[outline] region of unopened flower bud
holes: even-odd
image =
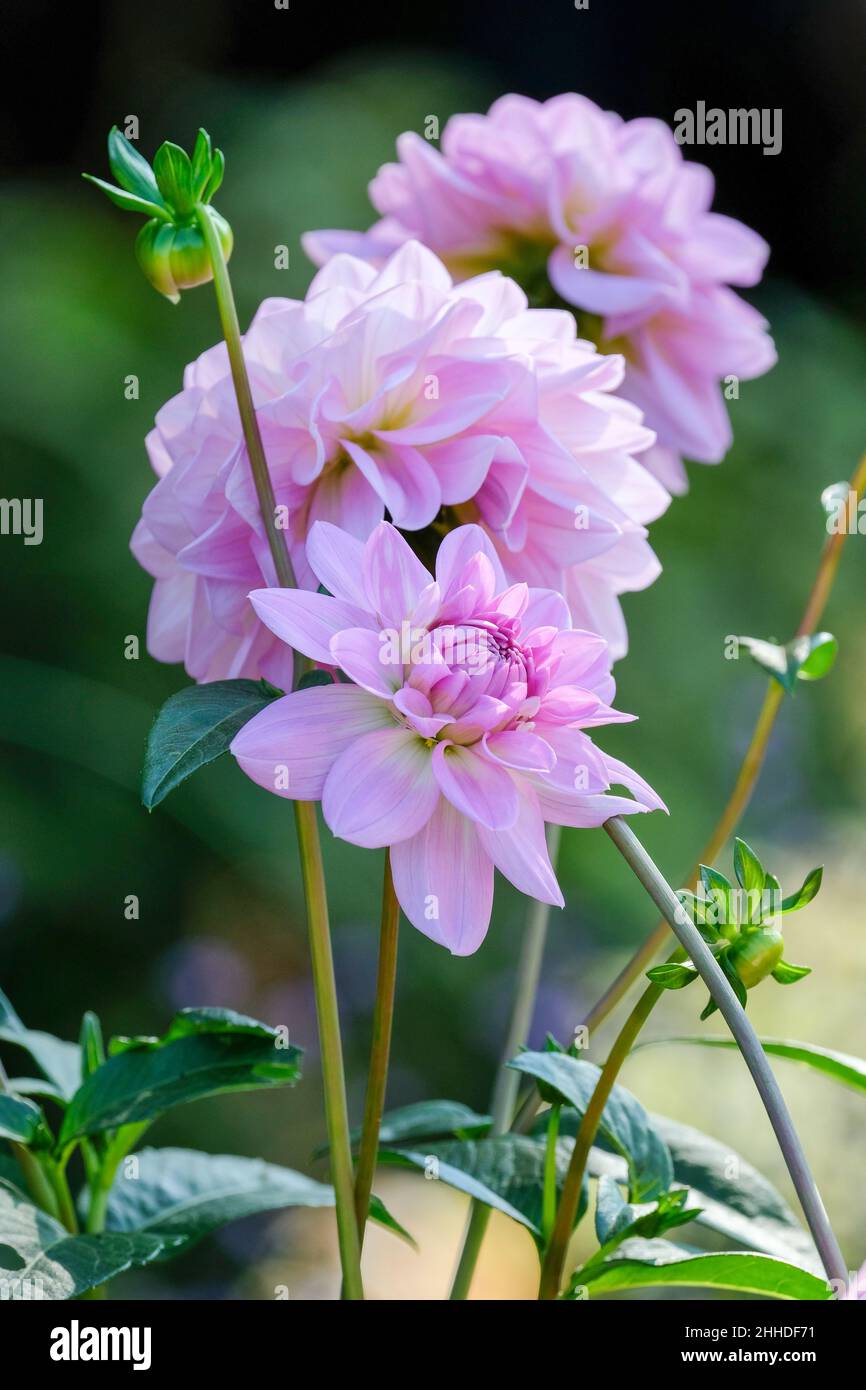
[[[215,228],[226,260],[231,254],[233,238],[229,224],[208,204],[222,182],[225,160],[220,150],[212,150],[208,132],[199,130],[191,159],[181,147],[166,141],[157,152],[152,167],[115,126],[108,138],[109,163],[119,187],[89,175],[83,176],[100,187],[121,209],[142,213],[149,218],[136,240],[136,255],[143,272],[155,288],[173,302],[179,302],[180,291],[208,282],[214,276],[199,218],[207,215]]]
[[[784,949],[784,942],[781,933],[768,927],[742,933],[731,947],[728,956],[729,961],[747,990],[752,988],[770,975],[780,963]]]
[[[142,228],[135,243],[136,258],[146,277],[155,288],[173,302],[178,302],[181,290],[192,288],[212,280],[212,268],[201,229],[197,224],[177,226],[152,217]],[[224,255],[228,259],[232,251],[233,239],[231,228],[221,216],[211,209],[208,214],[217,231]]]

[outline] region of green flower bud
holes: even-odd
[[[156,289],[175,304],[180,300],[180,291],[209,282],[212,278],[212,269],[201,228],[196,224],[178,225],[152,218],[141,229],[135,243],[136,258],[144,274]],[[211,208],[209,215],[217,231],[224,255],[228,261],[232,249],[233,237],[230,225]]]
[[[728,960],[735,970],[746,989],[751,989],[772,973],[780,963],[784,949],[784,942],[781,933],[770,928],[762,928],[742,933],[729,949]]]
[[[152,167],[115,126],[108,138],[109,163],[119,188],[85,173],[84,177],[99,186],[117,206],[149,217],[138,236],[135,249],[138,262],[152,286],[174,303],[179,301],[181,290],[204,284],[214,277],[199,219],[203,215],[209,216],[216,230],[226,261],[232,252],[233,236],[228,223],[208,204],[223,180],[225,162],[221,151],[212,149],[207,131],[199,130],[192,157],[178,146],[166,141],[157,152]]]

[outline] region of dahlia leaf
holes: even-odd
[[[14,1300],[63,1300],[77,1298],[130,1268],[144,1266],[168,1253],[173,1245],[183,1243],[180,1237],[134,1232],[71,1236],[64,1226],[34,1205],[12,1185],[0,1180],[0,1247],[6,1247],[3,1272],[4,1297]]]
[[[181,1010],[162,1039],[122,1039],[120,1052],[113,1046],[108,1060],[81,1085],[67,1106],[60,1137],[61,1146],[116,1126],[147,1122],[169,1109],[213,1094],[295,1084],[300,1076],[300,1050],[287,1044],[284,1032],[225,1010]]]
[[[801,680],[816,680],[824,678],[834,665],[838,652],[838,640],[829,632],[822,632],[811,636],[797,639],[791,645],[794,655],[798,660],[797,678]]]
[[[629,1172],[629,1199],[634,1202],[651,1201],[668,1190],[673,1178],[673,1168],[667,1147],[658,1135],[645,1109],[635,1097],[622,1086],[615,1086],[604,1110],[599,1128],[600,1141],[626,1160]],[[596,1086],[600,1071],[594,1064],[564,1054],[526,1051],[508,1063],[509,1067],[529,1075],[556,1093],[561,1103],[572,1108],[582,1117]],[[546,1116],[540,1120],[540,1127],[546,1127]]]
[[[600,1293],[651,1287],[698,1287],[749,1293],[779,1299],[803,1301],[824,1301],[833,1297],[826,1280],[798,1267],[762,1254],[746,1252],[698,1253],[664,1240],[633,1239],[625,1242],[605,1261],[577,1271],[564,1298],[573,1300],[582,1297],[587,1287],[593,1297]]]
[[[380,1163],[420,1169],[430,1181],[441,1181],[509,1217],[528,1229],[540,1247],[542,1240],[542,1213],[546,1145],[544,1140],[524,1135],[508,1134],[475,1140],[434,1141],[421,1147],[383,1147],[378,1154]],[[556,1147],[556,1193],[561,1193],[573,1146],[572,1140],[558,1140]],[[585,1213],[588,1196],[588,1182],[585,1178],[576,1220]]]
[[[688,1190],[688,1206],[701,1209],[693,1217],[697,1224],[720,1233],[728,1240],[818,1272],[821,1268],[821,1261],[812,1239],[786,1201],[768,1179],[727,1143],[665,1116],[653,1114],[653,1123],[668,1146],[673,1160],[675,1181]],[[590,1153],[589,1170],[594,1177],[606,1175],[621,1183],[626,1177],[625,1163],[595,1147]]]
[[[151,811],[165,796],[193,773],[227,751],[234,736],[252,717],[279,695],[273,687],[262,681],[237,679],[187,687],[169,698],[159,712],[149,733],[142,779],[142,803]]]

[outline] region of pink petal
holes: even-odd
[[[437,781],[443,793],[455,807],[473,820],[492,829],[502,829],[514,824],[518,813],[518,795],[514,780],[503,766],[485,758],[471,748],[439,741],[433,751],[432,766]]]
[[[490,560],[495,572],[497,590],[504,590],[508,584],[499,558],[489,537],[483,529],[476,525],[464,525],[448,533],[441,542],[436,556],[436,577],[443,595],[447,595],[450,588],[460,587],[463,570],[476,553],[481,552]]]
[[[627,274],[612,274],[587,268],[579,268],[575,265],[572,252],[567,247],[561,246],[552,253],[548,263],[548,274],[555,289],[566,301],[592,313],[607,315],[638,310],[646,311],[663,302],[667,294],[666,286],[653,279]]]
[[[477,827],[442,798],[425,827],[415,836],[391,847],[391,863],[396,894],[406,917],[420,931],[456,955],[469,955],[478,949],[487,932],[493,900],[493,864],[480,843]]]
[[[523,787],[519,797],[519,813],[515,824],[507,829],[491,830],[483,826],[477,828],[481,843],[501,873],[522,892],[543,902],[560,907],[564,907],[564,899],[551,864],[546,840],[544,823],[536,796],[529,787]]]
[[[368,606],[361,578],[364,546],[362,542],[333,524],[323,521],[318,521],[313,524],[306,541],[307,559],[317,578],[332,596],[350,603],[359,609],[366,610]]]
[[[406,541],[392,525],[383,521],[375,529],[366,544],[363,563],[363,580],[370,607],[384,620],[399,631],[403,620],[412,613],[421,595],[431,582],[432,577],[417,558]]]
[[[403,665],[390,660],[390,644],[387,639],[387,634],[363,628],[347,628],[335,634],[330,641],[330,664],[337,664],[358,686],[389,700],[403,683]]]
[[[412,837],[426,824],[441,794],[433,774],[429,749],[418,734],[393,727],[369,734],[352,742],[335,762],[326,780],[322,797],[324,818],[334,834],[355,844],[370,848],[379,848]]]
[[[259,785],[284,797],[299,800],[316,800],[321,797],[325,778],[338,756],[364,734],[392,725],[391,717],[384,703],[357,687],[345,684],[332,684],[300,690],[275,701],[250,720],[235,737],[230,750],[246,774]]]
[[[263,623],[282,640],[311,659],[326,665],[332,665],[330,646],[331,638],[342,629],[369,626],[372,621],[367,613],[339,599],[301,590],[275,589],[259,589],[250,593],[249,597],[257,614]]]
[[[506,730],[490,735],[485,735],[483,742],[488,753],[497,761],[509,767],[526,771],[550,772],[556,764],[557,755],[549,742],[535,734],[521,730]]]

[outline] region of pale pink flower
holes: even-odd
[[[337,682],[304,688],[274,701],[240,730],[230,749],[243,769],[258,784],[289,799],[321,800],[324,819],[336,836],[366,848],[389,846],[396,894],[407,917],[419,930],[461,956],[477,950],[489,926],[494,866],[521,891],[546,903],[564,905],[546,847],[544,823],[596,827],[611,815],[663,808],[658,796],[630,768],[597,750],[586,730],[631,717],[610,709],[614,686],[604,640],[571,627],[568,607],[559,593],[508,583],[490,538],[476,524],[460,527],[445,537],[437,553],[435,581],[394,526],[382,522],[365,544],[321,521],[310,532],[307,558],[328,594],[280,589],[260,589],[249,596],[261,620],[277,637],[321,665],[337,668]],[[611,783],[622,784],[635,798],[607,794]]]
[[[623,376],[623,360],[578,341],[570,312],[528,310],[526,296],[511,280],[491,272],[455,287],[443,264],[427,249],[411,242],[395,252],[381,271],[351,256],[337,256],[314,278],[304,302],[274,299],[264,302],[244,339],[244,351],[278,507],[299,586],[317,586],[304,549],[313,522],[330,520],[363,541],[386,515],[404,532],[419,532],[417,549],[431,555],[444,531],[462,522],[481,522],[495,543],[510,578],[566,590],[576,620],[608,637],[617,656],[627,645],[617,595],[652,583],[660,568],[646,540],[645,525],[666,507],[668,494],[634,457],[653,443],[637,409],[613,395]],[[249,470],[225,349],[220,344],[186,370],[183,391],[160,410],[147,447],[159,480],[147,500],[131,548],[156,581],[149,615],[148,648],[161,661],[182,661],[196,680],[262,675],[283,687],[289,682],[290,654],[259,621],[246,599],[249,590],[277,583]]]
[[[557,295],[579,310],[579,329],[607,351],[624,352],[629,364],[621,392],[644,409],[647,424],[658,433],[658,445],[644,460],[671,491],[683,491],[687,482],[680,454],[705,463],[719,462],[731,444],[731,432],[719,385],[726,378],[751,379],[767,370],[776,358],[765,320],[728,287],[756,285],[769,254],[765,241],[738,221],[710,211],[715,183],[708,168],[685,160],[669,128],[657,119],[623,120],[578,94],[564,94],[541,103],[515,94],[502,97],[486,115],[453,116],[442,133],[441,153],[417,134],[406,132],[397,142],[399,162],[383,166],[370,185],[370,199],[383,217],[366,234],[328,231],[307,234],[304,247],[317,264],[341,250],[379,262],[407,238],[418,238],[438,253],[457,278],[497,265],[520,282],[536,302],[553,303]]]

